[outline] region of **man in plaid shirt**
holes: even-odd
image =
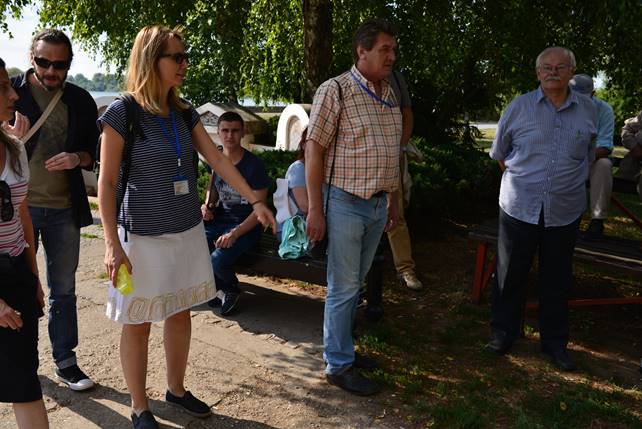
[[[395,226],[397,213],[396,200],[393,196],[399,182],[399,164],[402,118],[398,103],[388,80],[396,58],[395,50],[397,46],[394,27],[385,20],[373,19],[362,24],[353,37],[353,53],[355,64],[350,70],[323,83],[315,94],[309,122],[305,164],[309,206],[307,221],[307,233],[312,241],[319,242],[328,233],[327,290],[324,318],[324,358],[327,363],[326,374],[328,382],[356,394],[369,396],[381,390],[376,383],[360,374],[357,369],[371,369],[377,366],[373,360],[355,353],[352,338],[352,330],[359,289],[370,267],[383,232]],[[327,213],[323,213],[327,196]]]

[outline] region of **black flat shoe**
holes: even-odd
[[[351,367],[340,374],[326,374],[326,378],[328,383],[339,387],[351,393],[361,396],[369,396],[380,392],[381,388],[376,382],[361,375],[353,365]]]
[[[168,390],[166,393],[166,402],[172,405],[178,406],[184,409],[188,413],[197,417],[203,418],[211,415],[211,409],[206,403],[196,398],[188,391],[181,397],[175,396]]]
[[[159,424],[155,419],[153,415],[150,410],[145,410],[138,416],[134,413],[131,414],[131,417],[134,429],[159,429]]]
[[[558,368],[563,371],[569,372],[573,371],[577,369],[577,367],[573,360],[570,357],[566,348],[556,349],[549,349],[543,347],[541,351],[550,357],[552,363]]]

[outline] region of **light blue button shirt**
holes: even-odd
[[[596,146],[608,149],[609,151],[613,151],[614,118],[614,113],[612,107],[606,102],[595,97],[591,97],[597,111],[596,115],[597,119],[596,126],[597,131]]]
[[[546,98],[542,90],[538,89],[515,98],[507,107],[501,117],[490,153],[491,158],[505,163],[506,168],[502,177],[499,199],[499,205],[510,216],[527,223],[538,224],[541,210],[544,214],[544,222],[547,227],[564,226],[573,222],[582,214],[586,206],[585,182],[588,178],[589,166],[594,157],[596,130],[596,109],[590,98],[571,91],[564,103],[558,109]]]

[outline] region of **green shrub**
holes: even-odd
[[[410,162],[409,169],[413,182],[411,201],[407,211],[407,217],[416,219],[439,218],[450,216],[460,216],[464,214],[474,214],[475,208],[482,203],[487,203],[496,198],[499,187],[500,171],[495,162],[489,158],[488,154],[473,145],[456,142],[445,144],[432,144],[421,138],[414,138],[414,142],[424,155],[424,160],[420,162]]]

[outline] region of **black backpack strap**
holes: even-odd
[[[125,230],[125,241],[127,241],[127,231],[125,213],[125,209],[123,203],[127,187],[131,166],[131,162],[134,143],[138,136],[144,139],[144,134],[140,125],[140,113],[141,108],[135,99],[132,94],[127,93],[118,98],[122,100],[125,107],[126,115],[125,129],[126,135],[124,141],[121,163],[121,186],[120,191],[117,195],[116,202],[117,212],[122,209],[123,227]]]
[[[181,111],[181,115],[188,131],[190,134],[193,128],[192,125],[192,115],[191,108],[188,108]],[[199,176],[198,171],[199,156],[197,151],[193,149],[193,165],[196,175],[197,180]]]

